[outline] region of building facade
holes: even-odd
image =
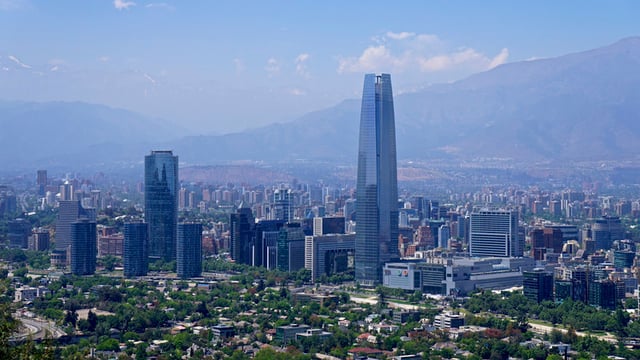
[[[356,199],[356,234],[355,277],[357,282],[365,286],[375,286],[382,283],[382,267],[384,263],[398,259],[398,200],[395,125],[391,78],[389,74],[366,74],[364,81],[360,123]]]
[[[202,272],[202,224],[198,223],[179,223],[178,228],[177,255],[177,273],[179,277],[184,278],[199,277]]]
[[[143,276],[147,275],[148,271],[148,239],[148,225],[142,221],[137,223],[126,223],[124,226],[124,240],[123,249],[124,273],[125,277]]]
[[[71,245],[71,232],[72,224],[82,217],[86,217],[91,221],[96,221],[96,214],[95,209],[90,208],[86,209],[81,206],[80,201],[74,200],[62,200],[59,202],[58,215],[56,224],[55,241],[55,250],[66,252]]]
[[[177,201],[179,181],[178,176],[178,157],[173,155],[172,151],[152,151],[150,155],[145,156],[145,221],[149,227],[149,257],[169,261],[176,259],[176,246],[178,205]]]
[[[480,210],[470,214],[470,228],[469,243],[470,255],[473,257],[523,257],[524,239],[521,239],[518,233],[518,212],[507,210]]]
[[[75,275],[90,275],[94,274],[96,269],[97,247],[97,231],[96,222],[83,218],[76,221],[71,224],[71,272]]]
[[[326,235],[321,235],[305,236],[305,268],[311,270],[312,281],[314,282],[323,275],[330,276],[334,274],[344,272],[352,268],[353,258],[355,251],[355,234],[328,234]]]

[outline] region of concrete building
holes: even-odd
[[[524,248],[524,239],[519,238],[518,229],[518,212],[509,210],[479,210],[481,211],[472,212],[470,218],[470,226],[469,249],[471,257],[522,257]]]
[[[305,236],[305,268],[311,270],[312,280],[314,282],[322,275],[330,276],[337,273],[344,272],[351,268],[355,267],[353,261],[355,249],[355,234],[330,234],[324,235]]]

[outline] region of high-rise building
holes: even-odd
[[[95,273],[96,268],[97,246],[97,230],[95,221],[91,221],[87,218],[81,218],[71,224],[71,272],[76,275],[91,275]]]
[[[124,247],[123,251],[124,269],[124,273],[125,277],[143,276],[147,275],[148,269],[148,225],[142,221],[137,223],[125,223],[124,228]]]
[[[356,199],[355,277],[357,282],[366,286],[375,286],[382,283],[382,268],[384,263],[399,258],[398,247],[398,198],[394,107],[390,74],[366,74],[364,81],[360,123]]]
[[[353,267],[353,257],[355,250],[355,234],[334,233],[332,234],[315,234],[311,236],[305,236],[305,268],[311,270],[311,277],[314,282],[323,275],[329,276],[337,273],[344,272]]]
[[[291,189],[281,188],[275,190],[273,195],[274,197],[274,220],[284,220],[285,222],[289,222],[293,221],[293,193]]]
[[[37,170],[37,176],[36,183],[38,187],[38,194],[42,196],[45,195],[46,188],[48,183],[47,172],[47,170]]]
[[[13,248],[17,248],[28,249],[28,240],[32,230],[31,224],[26,220],[22,218],[17,218],[19,219],[12,220],[7,223],[7,237],[9,241],[9,246]]]
[[[524,247],[523,240],[518,235],[518,214],[516,211],[504,210],[481,210],[476,212],[472,212],[470,216],[470,231],[469,243],[470,255],[474,257],[522,257]]]
[[[145,221],[149,227],[149,257],[156,259],[160,258],[166,261],[176,260],[176,248],[178,203],[177,201],[179,181],[178,174],[178,157],[173,155],[172,151],[152,151],[150,155],[145,156]]]
[[[553,300],[553,274],[548,273],[541,269],[535,269],[532,271],[523,271],[523,295],[530,300],[540,303],[544,300]]]
[[[283,220],[264,220],[255,224],[254,243],[252,247],[253,257],[254,261],[252,265],[255,266],[262,266],[268,269],[274,269],[277,267],[278,255],[278,242],[281,228],[286,224]]]
[[[71,232],[72,224],[82,217],[86,217],[91,221],[96,221],[96,214],[95,209],[89,208],[83,208],[80,203],[80,201],[74,200],[61,200],[59,203],[57,223],[56,222],[55,243],[55,250],[63,252],[68,250],[71,245]]]
[[[254,229],[255,221],[251,209],[245,206],[242,202],[236,213],[230,214],[230,242],[231,258],[237,263],[252,265],[254,265],[253,260]]]
[[[39,228],[33,232],[33,235],[29,239],[29,249],[36,251],[45,251],[49,250],[50,244],[50,234],[48,230]]]
[[[202,224],[198,223],[178,223],[177,254],[177,275],[181,278],[188,278],[201,276],[202,270]]]
[[[288,223],[279,230],[277,242],[277,268],[280,270],[290,272],[295,272],[305,267],[305,235],[299,223]]]

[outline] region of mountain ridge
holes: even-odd
[[[640,37],[631,37],[603,47],[550,58],[508,63],[452,83],[432,85],[415,92],[401,94],[394,97],[398,154],[399,159],[429,159],[438,158],[460,161],[478,158],[506,158],[518,162],[603,160],[620,158],[637,159],[640,146],[640,90]],[[0,161],[9,165],[13,163],[45,163],[62,159],[79,162],[139,161],[150,148],[170,148],[188,164],[217,164],[241,160],[277,162],[295,160],[310,160],[355,163],[357,150],[360,100],[347,99],[334,106],[308,113],[295,120],[222,135],[204,135],[179,137],[174,125],[138,114],[101,105],[67,102],[33,104],[28,102],[6,106],[11,102],[0,101],[0,125],[4,130],[0,135]]]

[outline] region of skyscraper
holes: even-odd
[[[177,275],[181,278],[188,278],[200,276],[202,272],[202,224],[198,223],[178,223],[177,254]]]
[[[136,223],[125,223],[124,228],[124,247],[123,251],[124,265],[124,274],[126,277],[141,276],[147,275],[148,269],[148,224],[141,222]]]
[[[470,216],[470,230],[469,243],[470,255],[476,257],[523,257],[524,241],[518,235],[518,212],[509,210],[489,210],[485,209],[476,212],[472,212]]]
[[[96,221],[91,221],[87,218],[81,218],[71,224],[71,272],[75,275],[91,275],[95,273],[96,268],[97,246],[97,238]]]
[[[60,200],[59,205],[56,227],[55,240],[55,249],[58,251],[67,251],[71,243],[71,231],[72,223],[76,221],[81,217],[85,217],[92,221],[96,221],[96,214],[95,209],[89,208],[83,208],[80,203],[80,201],[74,200]]]
[[[355,274],[357,283],[367,286],[374,286],[382,282],[382,267],[384,263],[398,258],[398,210],[396,148],[394,110],[390,74],[366,74],[364,81],[360,125],[357,179],[356,204]]]
[[[254,227],[255,223],[251,208],[244,207],[244,203],[241,203],[236,213],[230,214],[230,243],[231,257],[236,263],[260,266],[253,263],[253,258],[252,254],[257,250],[252,248],[254,243]]]
[[[145,221],[149,226],[149,257],[169,261],[176,259],[176,235],[178,205],[177,201],[179,181],[178,176],[178,157],[173,155],[172,151],[152,151],[150,155],[145,156]]]

